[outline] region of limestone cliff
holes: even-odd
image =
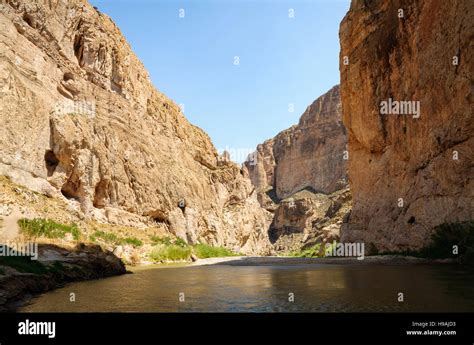
[[[311,188],[316,191],[328,194],[340,189],[345,185],[346,171],[346,162],[343,157],[346,149],[346,138],[345,129],[342,123],[342,111],[339,94],[339,86],[335,86],[325,94],[321,96],[308,107],[301,117],[298,124],[280,133],[275,137],[273,151],[276,165],[275,170],[275,180],[274,184],[277,197],[284,198],[305,188]]]
[[[274,139],[272,138],[257,146],[256,151],[252,153],[244,163],[245,167],[247,168],[250,179],[257,190],[263,190],[269,187],[273,187],[275,182],[275,159],[273,151]]]
[[[281,132],[273,138],[257,146],[256,152],[250,156],[245,164],[252,182],[258,190],[273,187],[277,198],[282,199],[301,190],[308,188],[327,194],[340,189],[346,185],[346,166],[344,156],[346,148],[346,136],[345,129],[342,123],[342,110],[339,93],[339,86],[335,86],[325,94],[316,99],[306,110],[300,118],[299,123]]]
[[[339,93],[339,86],[335,86],[325,94],[316,99],[305,111],[297,124],[259,145],[256,150],[245,163],[245,167],[257,191],[259,201],[263,207],[275,214],[269,230],[269,237],[276,250],[296,250],[315,243],[338,238],[343,216],[350,210],[350,195],[347,189],[346,172],[347,145],[346,132],[342,122],[342,110]]]
[[[473,164],[474,148],[473,104],[474,8],[471,1],[364,1],[354,0],[340,27],[341,55],[340,63],[343,118],[349,137],[349,155],[348,170],[354,205],[349,221],[342,229],[342,239],[346,241],[363,241],[381,251],[415,249],[427,245],[434,226],[444,223],[473,220],[474,200]],[[383,104],[391,99],[391,114],[384,115]],[[395,101],[405,105],[404,109],[396,106]],[[414,110],[419,104],[419,113]]]
[[[217,153],[207,134],[188,122],[177,105],[154,88],[144,67],[134,54],[122,34],[109,17],[95,9],[86,0],[28,1],[9,0],[0,4],[0,166],[0,173],[33,190],[79,203],[84,214],[101,222],[144,226],[159,224],[178,236],[190,242],[200,241],[239,250],[244,253],[265,253],[268,247],[267,233],[268,213],[260,207],[250,182],[234,163],[217,164]]]

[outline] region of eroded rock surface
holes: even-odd
[[[347,142],[345,129],[342,123],[342,111],[339,94],[339,86],[335,86],[325,94],[321,96],[308,107],[301,117],[298,124],[278,134],[274,139],[273,153],[275,158],[274,184],[277,197],[281,199],[308,187],[320,192],[327,194],[343,188],[346,184],[346,161],[343,157]]]
[[[351,191],[355,202],[349,222],[342,230],[342,239],[346,241],[362,241],[373,244],[380,252],[421,248],[426,245],[435,226],[442,223],[459,222],[473,219],[474,184],[473,179],[474,134],[473,105],[474,7],[470,1],[445,2],[441,1],[355,1],[340,26],[341,54],[341,93],[345,125],[348,130],[350,155],[348,165]],[[397,101],[420,102],[419,117],[412,114],[381,115],[381,103],[390,99]]]
[[[320,242],[339,239],[339,232],[342,222],[343,213],[350,211],[350,194],[347,188],[346,163],[347,155],[346,147],[347,141],[345,128],[342,123],[342,111],[339,92],[339,86],[335,86],[325,94],[316,99],[306,110],[297,124],[259,145],[256,150],[245,163],[245,168],[257,192],[260,205],[275,214],[269,231],[270,240],[277,251],[295,250]],[[336,211],[332,213],[328,211],[335,207],[342,211],[336,215]],[[343,190],[345,196],[342,202],[338,201]]]
[[[331,243],[340,239],[340,229],[345,216],[350,212],[351,206],[351,196],[348,188],[327,195],[322,193],[317,193],[307,190],[300,191],[281,201],[276,209],[272,223],[269,232],[270,240],[274,245],[275,251],[289,252],[307,248],[319,243]]]
[[[346,162],[344,158],[347,142],[345,129],[342,123],[342,111],[339,93],[339,86],[335,86],[325,94],[316,99],[306,110],[301,117],[298,124],[293,126],[274,137],[257,146],[256,152],[249,157],[245,164],[253,184],[259,190],[273,188],[278,199],[283,199],[306,188],[311,188],[316,191],[328,194],[341,189],[347,184],[346,177]]]
[[[154,88],[144,67],[131,50],[123,35],[109,17],[93,8],[87,1],[10,1],[0,4],[0,154],[0,173],[33,190],[52,196],[77,200],[86,216],[106,222],[136,226],[152,221],[164,225],[173,233],[189,242],[200,241],[215,245],[222,245],[247,253],[265,253],[269,245],[266,231],[270,220],[267,212],[260,207],[249,179],[244,177],[239,167],[230,162],[218,162],[218,155],[207,134],[187,121],[178,106]]]

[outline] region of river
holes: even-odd
[[[290,265],[238,266],[217,265],[201,266],[175,265],[134,268],[132,274],[91,281],[73,283],[59,289],[38,296],[18,310],[22,312],[383,312],[394,311],[441,312],[474,311],[474,275],[455,265],[362,265],[312,264],[308,265]],[[75,293],[75,302],[70,301],[71,293]],[[403,293],[403,302],[398,301],[399,293]]]

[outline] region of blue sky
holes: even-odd
[[[91,0],[92,4],[112,18],[121,30],[134,51],[148,70],[154,85],[162,92],[179,104],[183,104],[186,117],[193,123],[206,131],[218,149],[228,149],[237,161],[243,161],[238,152],[254,149],[260,143],[296,123],[308,105],[339,82],[339,41],[338,36],[339,24],[349,7],[349,0],[198,0],[190,1],[168,0]],[[184,9],[184,18],[180,18],[180,9]],[[295,18],[289,18],[291,8]]]

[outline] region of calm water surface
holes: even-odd
[[[426,265],[315,265],[293,266],[236,266],[215,265],[211,266],[181,267],[177,266],[134,269],[134,273],[100,280],[74,283],[60,289],[38,296],[19,310],[26,312],[192,312],[340,312],[363,311],[474,311],[474,274],[465,272],[456,266],[446,265],[432,266]],[[405,302],[399,303],[396,296],[400,292],[404,292]],[[70,292],[76,293],[76,302],[69,302]],[[295,299],[293,303],[288,301],[288,293],[294,293]],[[179,293],[185,293],[185,302],[179,302]]]

